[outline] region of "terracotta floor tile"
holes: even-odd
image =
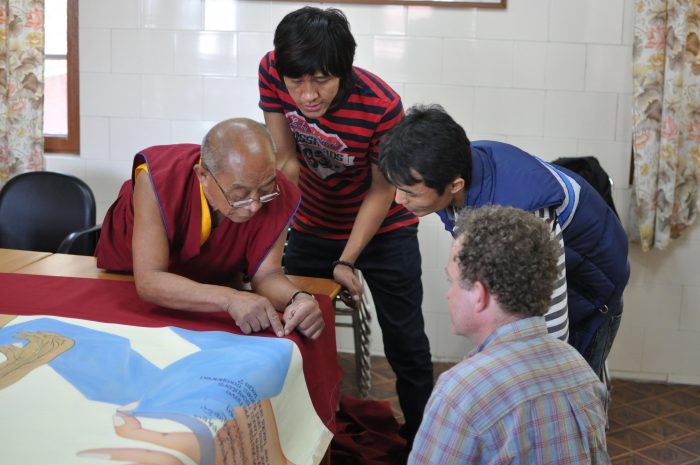
[[[700,457],[700,434],[696,433],[677,440],[672,441],[673,444],[683,449]]]
[[[686,386],[685,391],[694,395],[698,397],[700,397],[700,385],[689,385],[691,386]]]
[[[390,382],[385,382],[383,383],[373,383],[373,384],[370,390],[370,397],[373,399],[386,400],[392,397],[396,397],[394,383]]]
[[[388,363],[385,358],[381,357],[371,357],[371,366],[372,374],[378,376],[384,380],[394,380],[395,376],[393,371],[391,367]]]
[[[626,455],[620,456],[615,458],[611,460],[612,465],[663,465],[636,452],[631,452]]]
[[[629,449],[626,448],[620,445],[610,438],[608,438],[607,442],[608,454],[611,459],[629,453]]]
[[[647,434],[632,428],[626,428],[608,434],[608,438],[612,439],[616,443],[630,450],[635,450],[648,447],[658,442],[658,441],[651,436]]]
[[[640,451],[638,452],[642,455],[657,461],[665,465],[683,465],[697,457],[684,450],[667,443],[660,443]]]
[[[612,384],[611,405],[617,405],[621,403],[626,403],[635,402],[648,397],[653,394],[646,393],[642,390],[638,390],[634,384],[629,382],[621,382],[613,379]]]
[[[629,403],[628,405],[641,410],[647,413],[653,414],[655,416],[668,416],[683,411],[683,407],[663,397],[651,397],[638,401]]]
[[[692,393],[687,390],[680,390],[678,391],[671,392],[663,395],[663,398],[668,400],[686,409],[690,409],[700,407],[700,397]]]
[[[453,367],[455,365],[452,363],[438,362],[434,362],[434,373],[436,378],[442,373],[447,370]]]
[[[675,391],[683,388],[683,386],[674,384],[656,383],[638,383],[635,385],[635,389],[649,395],[662,395],[672,391]]]
[[[687,428],[691,429],[693,431],[700,431],[700,413],[692,410],[688,410],[666,417],[667,420],[680,425]]]
[[[609,423],[609,432],[612,432],[617,430],[626,428],[627,426],[611,418],[610,417],[608,421]]]
[[[625,426],[632,426],[632,425],[648,421],[654,418],[653,414],[629,405],[618,405],[610,408],[608,415],[611,421],[614,421]]]
[[[678,425],[662,419],[653,419],[647,422],[635,425],[634,429],[648,434],[661,441],[668,441],[680,438],[689,435],[689,430]]]

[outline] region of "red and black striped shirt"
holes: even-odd
[[[302,202],[292,222],[292,227],[303,232],[330,239],[348,239],[360,206],[368,191],[371,183],[371,163],[378,164],[378,148],[381,137],[403,117],[403,109],[400,98],[395,91],[377,76],[361,68],[353,67],[353,77],[354,85],[349,96],[319,119],[307,119],[297,107],[274,67],[274,52],[268,52],[261,61],[259,71],[260,108],[266,112],[284,113],[297,144],[297,156],[301,166],[299,184],[302,194]],[[377,234],[394,230],[418,222],[418,218],[401,206],[393,202]]]

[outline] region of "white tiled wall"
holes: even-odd
[[[338,5],[348,16],[358,44],[356,65],[371,69],[390,82],[402,96],[406,106],[419,102],[442,104],[466,129],[471,139],[490,138],[510,142],[549,160],[562,156],[595,154],[616,182],[615,198],[624,217],[628,203],[631,95],[631,65],[634,0],[509,0],[507,10],[481,10],[414,6]],[[87,180],[95,191],[102,215],[129,174],[131,155],[151,144],[197,142],[216,121],[236,115],[262,119],[257,106],[257,66],[261,55],[272,47],[273,28],[286,13],[305,4],[256,0],[80,0],[81,157],[48,155],[47,169],[71,172]],[[700,234],[697,228],[668,251],[644,254],[634,245],[631,252],[632,280],[626,294],[625,317],[609,363],[615,375],[700,384],[700,305]],[[469,344],[452,334],[444,297],[446,286],[444,271],[450,238],[434,215],[423,220],[420,229],[425,295],[423,308],[435,359],[456,361],[466,353]],[[353,347],[347,330],[339,330],[339,347],[347,349]],[[374,352],[383,350],[375,322]]]

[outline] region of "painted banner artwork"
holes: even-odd
[[[295,343],[287,339],[239,335],[221,331],[195,331],[173,327],[150,328],[59,317],[0,315],[0,462],[10,464],[96,464],[109,462],[163,464],[319,464],[333,436],[314,409],[304,378],[301,354]]]

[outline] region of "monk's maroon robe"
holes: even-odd
[[[277,180],[281,195],[263,206],[248,222],[238,223],[225,219],[211,231],[209,238],[200,246],[201,228],[201,209],[200,184],[193,168],[200,158],[200,146],[192,143],[149,147],[135,156],[132,169],[132,179],[124,183],[116,200],[106,214],[96,252],[98,267],[118,271],[132,271],[133,193],[135,168],[143,163],[147,164],[170,247],[170,258],[169,271],[200,282],[216,284],[230,282],[236,272],[245,272],[252,277],[276,240],[287,226],[299,204],[300,194],[297,188],[278,171]]]

